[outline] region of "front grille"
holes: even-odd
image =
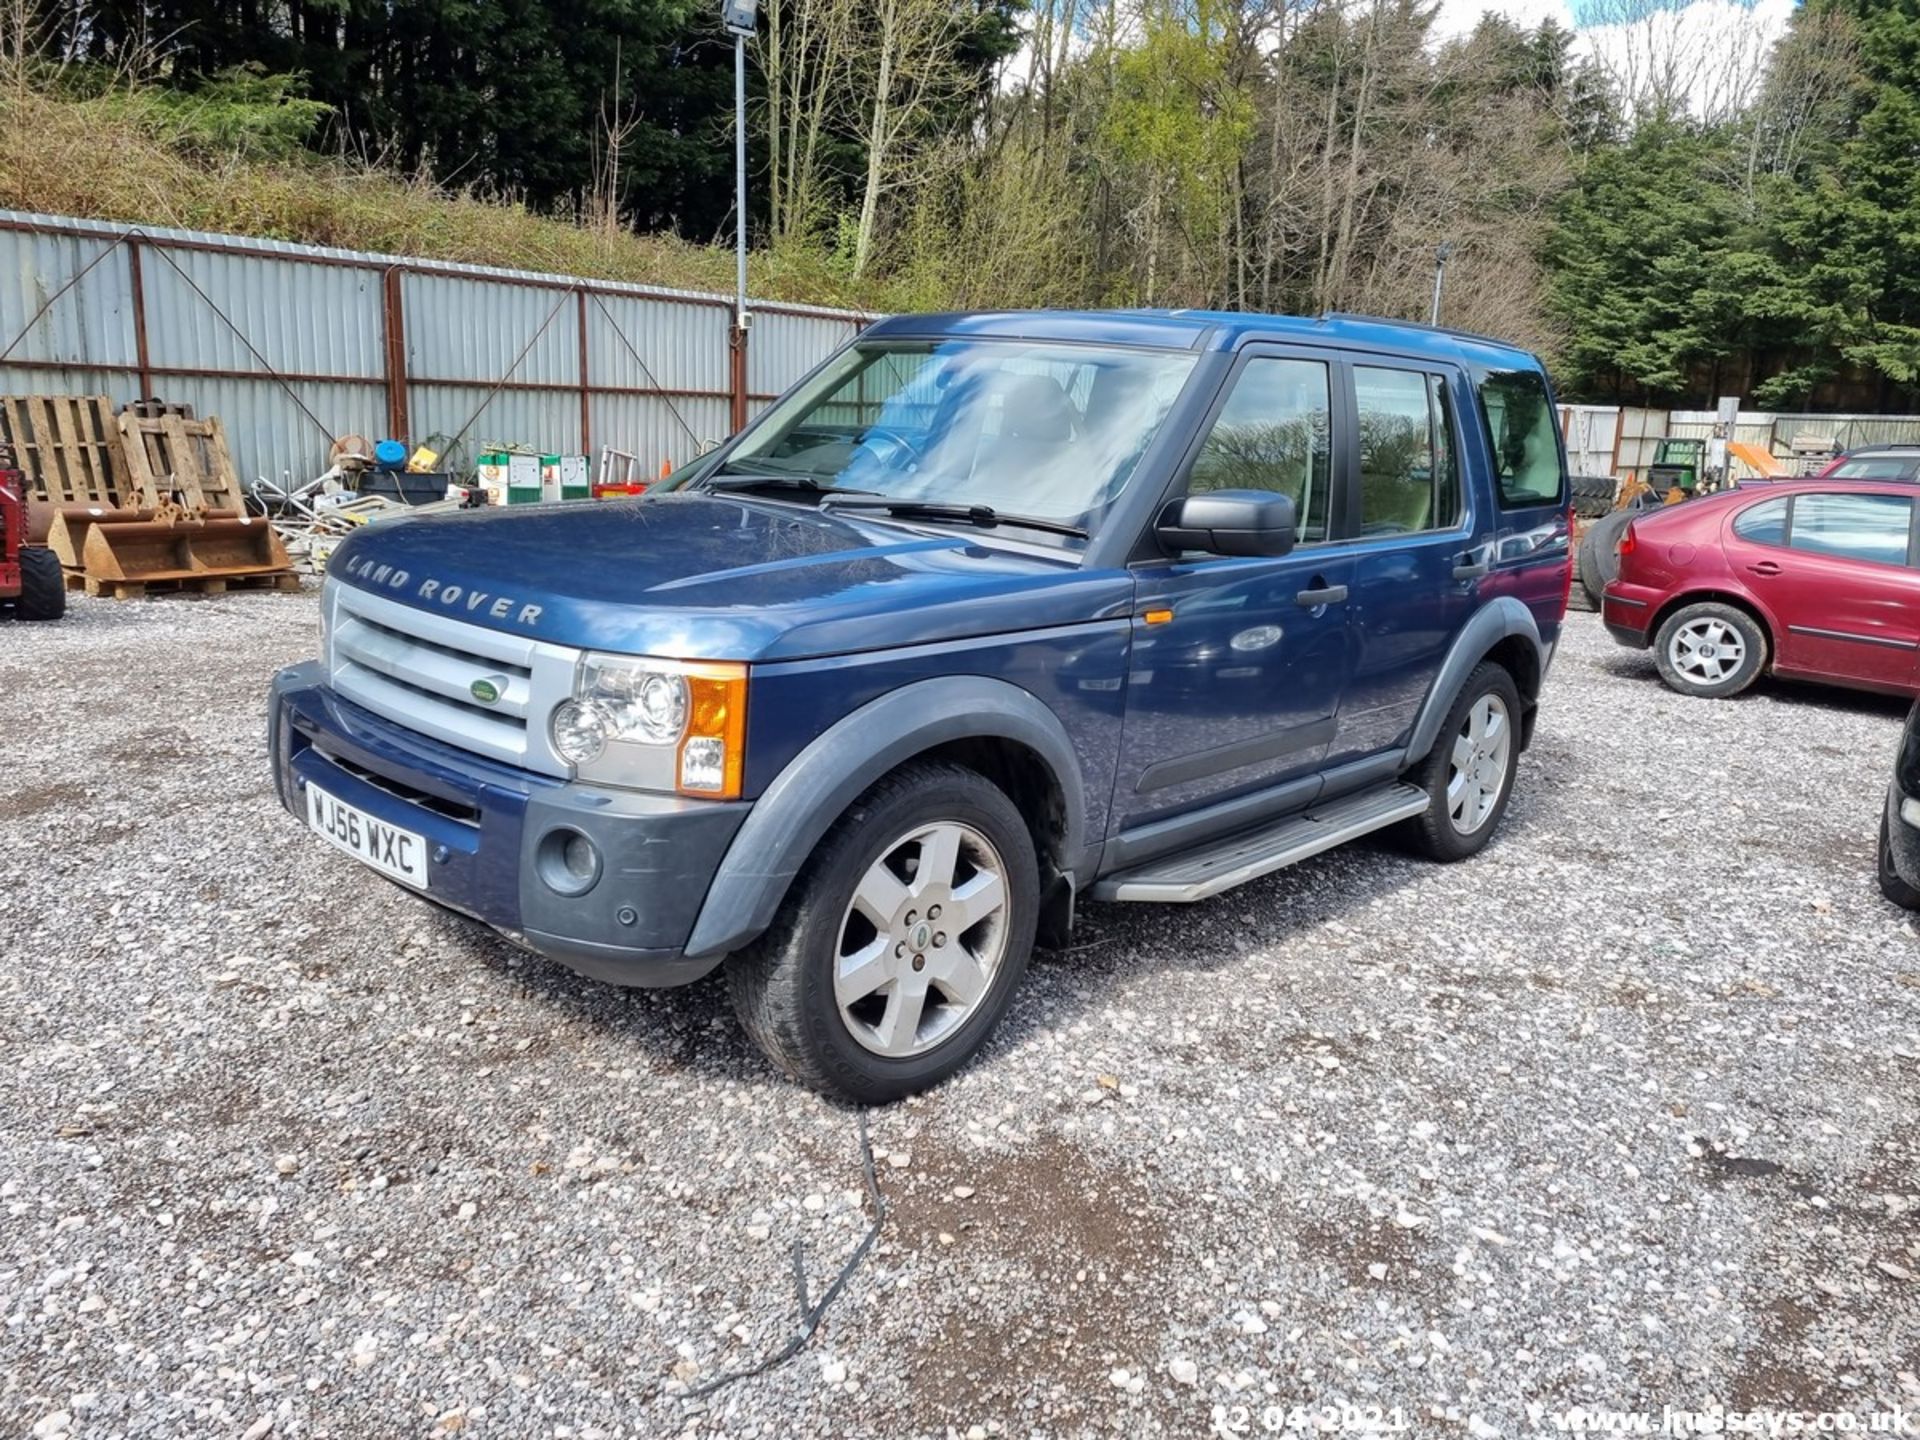
[[[475,827],[480,823],[481,811],[476,805],[448,800],[368,768],[350,759],[322,741],[315,741],[315,749],[337,768],[394,797],[460,823]]]
[[[546,726],[551,710],[571,693],[578,651],[501,633],[409,606],[330,580],[326,586],[328,683],[345,698],[401,726],[505,763],[544,773],[565,775],[569,767],[552,751]],[[475,682],[486,682],[498,697],[488,704],[474,697]]]

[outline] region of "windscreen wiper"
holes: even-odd
[[[810,476],[772,471],[735,470],[730,466],[723,466],[695,488],[699,490],[717,492],[769,489],[823,496],[834,495],[866,496],[876,492],[822,484]]]
[[[983,504],[965,504],[897,498],[858,492],[840,492],[858,497],[844,501],[832,497],[822,508],[843,509],[877,509],[902,518],[951,519],[963,521],[982,528],[1011,525],[1082,539],[1088,538],[1089,533],[1085,528],[1050,519],[1002,512]]]

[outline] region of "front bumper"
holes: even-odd
[[[429,852],[428,886],[423,898],[480,921],[517,943],[593,978],[621,985],[655,987],[688,983],[710,972],[724,956],[688,956],[684,950],[712,878],[752,804],[713,802],[633,793],[553,779],[493,762],[394,725],[343,699],[325,685],[321,666],[311,663],[279,672],[273,684],[269,713],[269,745],[279,799],[304,820],[304,789],[309,783],[384,821],[425,836]],[[541,841],[563,827],[585,834],[600,855],[598,877],[583,894],[565,895],[545,878]]]
[[[1604,626],[1615,641],[1630,648],[1645,649],[1650,643],[1649,631],[1659,593],[1647,587],[1633,585],[1617,580],[1608,585],[1603,591],[1601,613]]]
[[[1920,891],[1920,798],[1908,797],[1897,783],[1889,786],[1886,803],[1887,858],[1894,875],[1909,887]]]

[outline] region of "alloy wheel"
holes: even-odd
[[[1708,616],[1686,622],[1675,630],[1668,644],[1668,658],[1673,668],[1684,680],[1701,687],[1712,687],[1727,680],[1739,671],[1747,655],[1746,642],[1737,629],[1722,618]]]
[[[917,827],[890,844],[861,877],[843,917],[835,959],[834,991],[842,1022],[858,1044],[876,1054],[897,1060],[922,1054],[943,1042],[963,1026],[987,996],[1005,953],[1009,934],[1005,864],[994,846],[977,830],[957,822],[945,821]]]
[[[1512,739],[1510,715],[1505,701],[1496,694],[1484,694],[1472,704],[1454,741],[1446,795],[1449,820],[1458,834],[1473,834],[1485,825],[1496,809],[1507,782]]]

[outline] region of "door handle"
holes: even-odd
[[[1782,567],[1775,562],[1769,560],[1752,564],[1747,567],[1751,572],[1761,576],[1776,576],[1782,573]]]
[[[1348,587],[1343,584],[1327,587],[1301,590],[1296,596],[1296,603],[1302,607],[1312,609],[1336,603],[1344,602],[1348,596]]]
[[[1490,542],[1458,553],[1452,571],[1453,579],[1466,580],[1482,577],[1490,573],[1495,550],[1494,544]]]

